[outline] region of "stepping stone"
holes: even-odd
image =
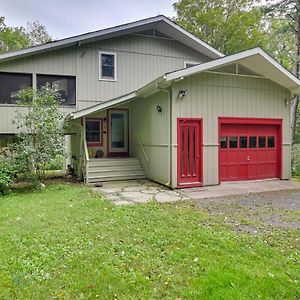
[[[181,197],[167,194],[167,193],[162,192],[160,193],[159,193],[155,195],[155,199],[160,203],[164,203],[180,201],[181,199]]]

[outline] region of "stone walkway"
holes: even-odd
[[[128,181],[124,181],[104,182],[102,187],[93,187],[93,191],[98,192],[102,195],[108,200],[112,201],[115,205],[124,205],[138,203],[145,203],[149,201],[156,201],[160,203],[175,202],[188,199],[182,194],[178,191],[174,191],[162,185],[156,183],[149,180],[130,180]]]
[[[104,196],[106,199],[111,201],[117,205],[125,205],[139,203],[146,203],[149,201],[156,201],[160,203],[176,202],[186,200],[198,200],[203,199],[223,197],[235,195],[244,195],[254,193],[274,191],[282,191],[287,190],[300,189],[300,182],[297,182],[285,180],[279,180],[249,181],[225,183],[215,186],[208,186],[196,188],[190,188],[177,190],[173,190],[149,180],[142,180],[117,181],[113,182],[104,182],[102,187],[92,187],[93,191],[97,192]]]

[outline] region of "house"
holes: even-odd
[[[260,48],[252,49],[229,56],[225,56],[163,16],[147,19],[66,39],[27,49],[0,55],[0,131],[2,140],[17,132],[11,123],[16,109],[13,96],[16,90],[28,86],[39,87],[48,82],[59,89],[65,101],[61,108],[66,114],[72,125],[68,140],[72,164],[78,176],[82,176],[87,183],[112,180],[147,178],[173,188],[179,188],[218,184],[225,181],[277,178],[290,179],[290,98],[300,92],[300,81]]]

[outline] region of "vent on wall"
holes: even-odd
[[[155,29],[148,29],[150,30],[140,31],[142,32],[138,32],[135,34],[146,36],[156,37],[170,39],[174,39],[170,37],[171,36],[166,35],[163,33]]]

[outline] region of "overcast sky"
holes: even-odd
[[[102,0],[0,0],[0,16],[6,17],[6,24],[10,26],[25,26],[28,21],[32,22],[38,20],[45,26],[52,37],[58,39],[109,27],[161,14],[165,14],[168,18],[174,16],[174,11],[172,5],[177,0],[110,0],[106,1]]]

